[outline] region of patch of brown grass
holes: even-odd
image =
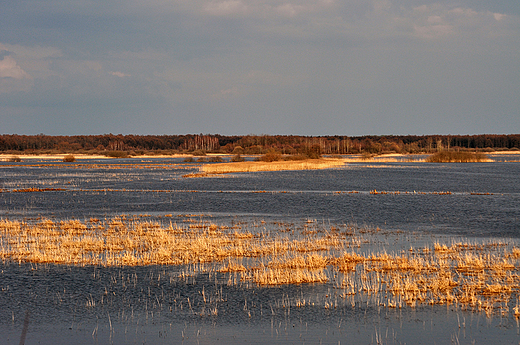
[[[228,226],[193,220],[182,225],[172,224],[166,226],[137,217],[121,216],[106,220],[93,219],[83,222],[75,219],[56,222],[45,218],[33,223],[0,219],[0,257],[3,261],[79,265],[121,266],[154,265],[198,265],[222,273],[231,273],[239,280],[261,285],[324,283],[333,279],[336,287],[343,290],[342,297],[363,294],[377,295],[382,304],[389,308],[414,307],[423,304],[453,304],[461,309],[482,312],[491,317],[498,309],[501,315],[508,312],[516,316],[520,315],[518,304],[505,312],[503,305],[520,293],[520,250],[517,246],[503,242],[478,243],[454,242],[448,245],[435,242],[432,248],[415,248],[395,254],[382,250],[366,253],[357,250],[361,243],[365,243],[372,234],[367,230],[361,237],[341,228],[322,229],[312,221],[299,227],[283,224],[278,232],[252,232],[241,230],[239,226]]]
[[[205,165],[201,166],[200,169],[202,173],[211,174],[222,174],[227,173],[248,172],[272,171],[293,170],[303,170],[326,169],[341,166],[344,164],[343,160],[335,159],[307,159],[309,160],[289,161],[281,161],[263,162],[259,161],[249,162],[237,162],[217,164]]]
[[[481,153],[463,152],[445,151],[441,151],[429,156],[426,160],[426,162],[435,163],[446,163],[457,162],[461,163],[474,162],[485,162],[492,161],[484,154]]]

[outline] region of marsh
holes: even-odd
[[[30,316],[26,342],[129,343],[153,342],[158,343],[325,343],[480,342],[500,340],[503,344],[517,342],[519,329],[515,312],[518,307],[518,265],[515,258],[520,231],[520,182],[518,162],[429,164],[419,161],[352,163],[323,170],[238,173],[197,179],[182,178],[188,173],[197,172],[201,164],[185,163],[180,159],[144,159],[85,160],[72,163],[57,161],[2,163],[0,213],[4,222],[18,222],[44,232],[42,223],[60,230],[63,224],[77,224],[76,228],[91,234],[109,228],[114,221],[153,224],[152,229],[182,229],[185,234],[214,230],[245,241],[252,236],[256,242],[297,241],[308,240],[309,252],[272,254],[255,258],[245,255],[216,260],[137,264],[71,263],[39,262],[4,256],[1,274],[2,299],[1,332],[11,344],[19,343],[27,310]],[[463,304],[462,296],[451,293],[457,300],[434,303],[423,302],[407,303],[407,299],[386,289],[392,282],[373,258],[386,257],[393,266],[406,261],[428,263],[432,256],[441,261],[453,260],[451,281],[461,284],[461,280],[488,274],[480,289],[482,305]],[[320,271],[325,279],[291,282],[262,281],[259,267],[263,264],[266,272],[301,266],[312,262],[319,267],[303,267],[310,272]],[[360,255],[360,261],[343,269],[331,260],[347,255]],[[340,243],[313,250],[311,245],[336,236]],[[507,265],[503,273],[492,270],[492,255]],[[413,275],[400,272],[403,283]],[[501,289],[507,279],[513,282],[510,287]],[[317,264],[319,257],[326,258],[326,264]],[[493,307],[486,308],[486,301],[492,301]],[[5,234],[1,247],[6,248]]]

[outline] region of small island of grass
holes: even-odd
[[[274,161],[270,162],[260,161],[251,161],[227,163],[221,163],[201,166],[200,169],[203,174],[219,174],[243,172],[275,171],[288,170],[306,170],[325,169],[340,166],[344,164],[344,161],[340,159],[328,159],[322,158],[320,159],[311,159],[291,161]]]
[[[474,162],[483,162],[492,161],[484,154],[480,153],[464,152],[444,151],[440,151],[430,156],[426,160],[426,162],[435,163],[452,163],[457,162],[461,163]]]

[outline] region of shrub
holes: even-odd
[[[18,156],[13,156],[9,158],[8,161],[11,162],[20,162],[22,161],[20,157]]]
[[[193,151],[192,155],[195,156],[206,156],[206,152],[205,152],[201,150],[197,150]]]
[[[223,162],[223,161],[222,157],[218,156],[214,156],[210,158],[209,157],[208,162]]]
[[[486,155],[481,153],[461,152],[444,151],[440,151],[430,156],[426,159],[426,162],[436,163],[455,162],[480,162],[485,161],[488,159]]]
[[[188,157],[184,159],[183,162],[193,162],[195,161],[193,157]]]
[[[288,161],[306,160],[309,159],[317,159],[321,158],[321,154],[318,153],[314,151],[305,151],[304,153],[300,153],[287,156],[283,157],[283,160]]]
[[[305,147],[303,154],[305,155],[310,159],[317,159],[321,158],[321,150],[320,146],[315,144],[315,145]]]
[[[201,157],[200,156],[197,160],[197,162],[205,162],[205,158]]]
[[[75,162],[76,160],[75,156],[71,154],[64,156],[63,161],[64,162]]]
[[[262,146],[258,145],[254,145],[246,148],[244,152],[248,153],[249,154],[261,154],[264,152],[265,152]]]
[[[127,158],[128,156],[128,152],[124,151],[107,151],[103,154],[105,154],[105,156],[115,158]]]
[[[369,152],[365,151],[365,153],[364,151],[361,158],[364,160],[367,160],[375,156]]]
[[[237,154],[231,158],[231,161],[234,162],[242,162],[246,160],[239,154]]]
[[[283,159],[287,161],[292,161],[305,160],[309,158],[305,155],[301,154],[295,154],[297,155],[293,155],[285,156]]]
[[[235,147],[232,152],[234,154],[240,154],[244,153],[244,151],[243,147],[239,146],[235,146]]]
[[[278,152],[274,151],[269,151],[269,152],[263,155],[258,158],[259,161],[269,162],[278,161],[282,159],[282,155]]]

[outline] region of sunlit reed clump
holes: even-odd
[[[492,161],[484,154],[480,153],[466,152],[444,151],[440,151],[430,156],[426,160],[426,162],[435,163],[454,163],[459,162],[457,163],[480,162],[487,162]]]
[[[378,233],[380,229],[358,228],[352,225],[334,226],[319,226],[312,221],[296,227],[292,224],[278,224],[277,230],[256,227],[255,231],[243,229],[241,224],[230,226],[192,220],[184,224],[171,223],[167,226],[137,217],[120,216],[112,219],[87,221],[71,220],[56,222],[45,218],[33,224],[5,219],[0,220],[0,256],[4,262],[45,263],[73,265],[126,266],[204,264],[198,273],[213,272],[238,275],[239,281],[259,285],[322,283],[328,282],[341,291],[341,296],[369,295],[375,297],[379,304],[389,308],[414,307],[421,305],[451,304],[466,310],[481,311],[490,316],[497,312],[520,317],[520,307],[511,303],[519,298],[520,284],[518,269],[520,262],[520,248],[507,242],[495,242],[470,243],[466,242],[434,243],[430,246],[414,248],[396,253],[388,253],[385,249],[371,250],[370,241],[387,235]]]
[[[285,161],[262,162],[260,161],[249,162],[240,162],[224,163],[205,165],[201,166],[200,169],[202,173],[211,174],[221,174],[226,173],[247,172],[270,171],[293,170],[307,170],[324,169],[336,167],[344,165],[344,161],[340,159],[309,159],[307,160]]]

